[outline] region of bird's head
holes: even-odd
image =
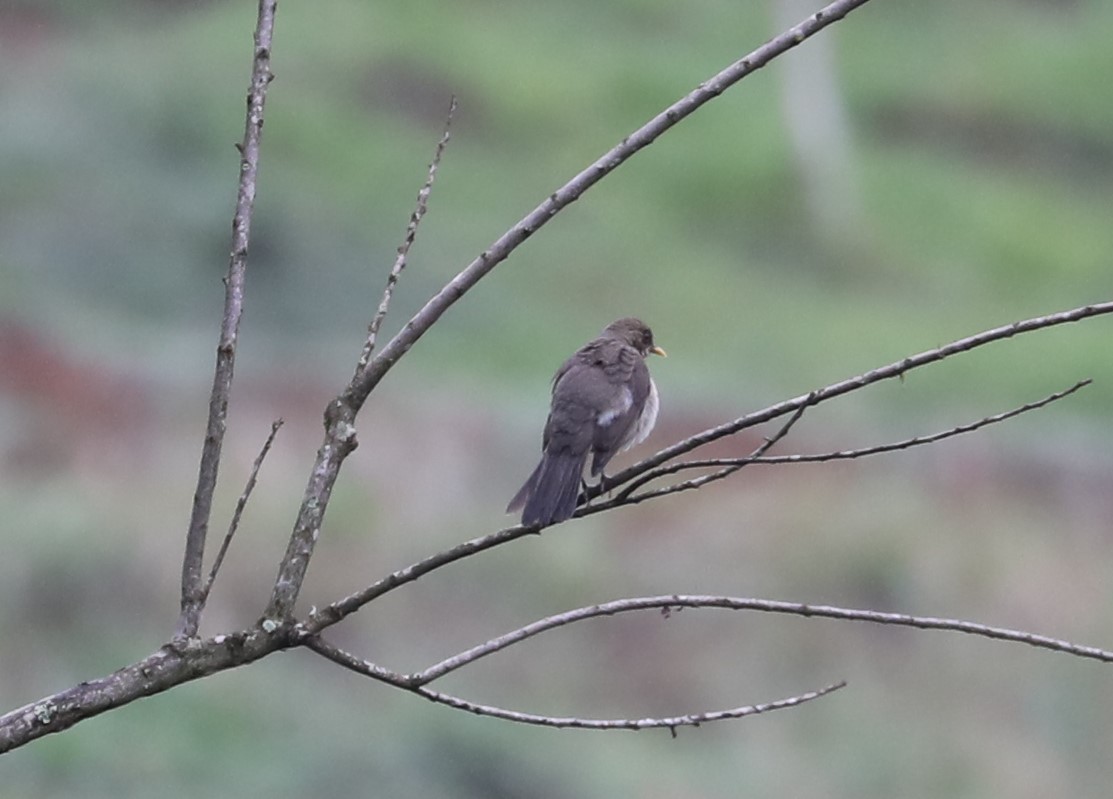
[[[654,344],[652,330],[643,322],[637,318],[628,317],[614,321],[605,328],[603,332],[604,336],[615,338],[635,348],[643,357],[651,353],[665,357],[667,352]]]

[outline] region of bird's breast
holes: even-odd
[[[649,393],[641,413],[628,438],[623,444],[620,451],[624,451],[646,439],[655,425],[659,409],[659,395],[654,381],[650,378]]]

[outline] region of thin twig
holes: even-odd
[[[279,418],[272,423],[271,430],[260,452],[255,460],[246,485],[237,502],[228,530],[211,568],[209,575],[204,587],[203,601],[207,601],[210,591],[234,536],[237,530],[244,510],[256,483],[257,477],[262,464],[272,445],[278,431],[284,423],[283,419]]]
[[[427,211],[428,201],[440,162],[450,137],[450,129],[457,106],[457,98],[452,96],[442,136],[435,149],[433,158],[429,165],[426,180],[418,194],[416,206],[411,215],[402,244],[398,247],[396,259],[391,270],[377,311],[368,328],[368,337],[357,364],[357,373],[362,372],[367,366],[375,346],[379,330],[387,314],[394,290],[400,275],[406,266],[409,252],[416,238],[417,229]]]
[[[845,680],[826,687],[783,699],[760,704],[666,718],[643,718],[595,719],[575,717],[558,717],[518,712],[472,702],[426,688],[415,688],[414,692],[434,702],[482,716],[498,718],[503,720],[539,726],[596,730],[624,729],[628,730],[669,729],[674,738],[679,727],[698,727],[704,723],[715,721],[740,718],[793,707],[824,696],[846,686]]]
[[[686,481],[687,484],[676,484],[646,492],[635,497],[632,493],[647,483],[669,472],[666,467],[642,475],[628,484],[615,496],[602,502],[591,504],[579,509],[578,517],[590,515],[623,506],[637,504],[647,498],[659,496],[665,493],[676,493],[683,490],[699,488],[708,483],[722,479],[735,473],[745,466],[755,461],[756,455],[744,458],[734,459],[723,459],[722,467],[716,472]]]
[[[410,683],[407,678],[356,656],[317,637],[305,639],[305,645],[329,660],[356,673],[408,690],[434,702],[482,716],[487,716],[515,722],[548,727],[602,730],[616,729],[639,730],[657,728],[670,729],[675,737],[677,728],[688,726],[697,727],[707,722],[744,717],[796,706],[820,697],[844,687],[845,681],[785,699],[759,704],[666,718],[594,719],[575,717],[559,717],[520,712],[476,703]]]
[[[206,430],[183,560],[181,592],[181,611],[174,638],[191,638],[197,634],[206,595],[202,574],[205,546],[218,474],[233,376],[238,329],[243,307],[245,278],[267,90],[273,76],[270,70],[270,55],[277,0],[259,0],[257,23],[254,35],[254,56],[243,140],[237,147],[241,157],[236,207],[232,224],[232,246],[225,286],[225,300]]]
[[[738,462],[723,467],[711,473],[669,485],[649,490],[633,495],[624,492],[617,497],[592,504],[581,508],[577,514],[578,517],[593,515],[620,507],[636,505],[648,500],[689,490],[696,490],[735,474],[742,467],[753,461],[749,459],[738,459]]]
[[[745,465],[751,463],[769,465],[815,463],[854,459],[911,448],[934,443],[986,427],[1043,407],[1068,396],[1092,383],[1092,379],[1085,379],[1066,389],[1052,394],[1041,400],[1023,405],[1009,411],[989,416],[977,421],[932,434],[914,437],[891,443],[856,449],[813,454],[797,454],[791,455],[709,459],[684,461],[659,467],[637,479],[637,483],[691,469]]]
[[[588,619],[650,609],[701,608],[718,608],[769,612],[809,617],[819,617],[930,629],[948,630],[1038,647],[1105,662],[1113,662],[1113,652],[1093,647],[1083,646],[1037,634],[981,624],[957,619],[928,617],[761,599],[700,595],[668,595],[622,599],[575,609],[542,619],[457,654],[423,670],[405,677],[405,685],[422,686],[479,659],[552,629]]]

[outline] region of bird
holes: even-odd
[[[657,389],[644,360],[650,353],[665,356],[665,350],[655,345],[651,329],[639,319],[626,316],[607,325],[599,336],[581,347],[560,366],[553,377],[551,404],[542,439],[542,455],[539,463],[506,508],[508,513],[520,511],[523,526],[546,526],[571,518],[577,506],[585,467],[591,455],[591,476],[600,476],[613,456],[643,441],[653,428],[660,408]]]

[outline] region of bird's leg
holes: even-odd
[[[581,490],[577,502],[577,507],[586,505],[593,496],[599,496],[609,491],[606,485],[606,473],[600,475],[598,483],[591,484],[586,477],[581,476]]]
[[[605,473],[601,473],[599,477],[598,482],[594,484],[590,483],[586,477],[581,477],[581,491],[577,502],[577,506],[586,505],[593,496],[601,496],[607,493],[611,490],[607,483],[608,481]]]
[[[608,479],[605,472],[601,472],[598,483],[595,485],[600,496],[609,492],[611,488],[607,485]]]
[[[590,498],[589,493],[590,485],[585,477],[581,476],[580,482],[581,486],[580,492],[577,501],[577,507],[583,506],[588,503]]]

